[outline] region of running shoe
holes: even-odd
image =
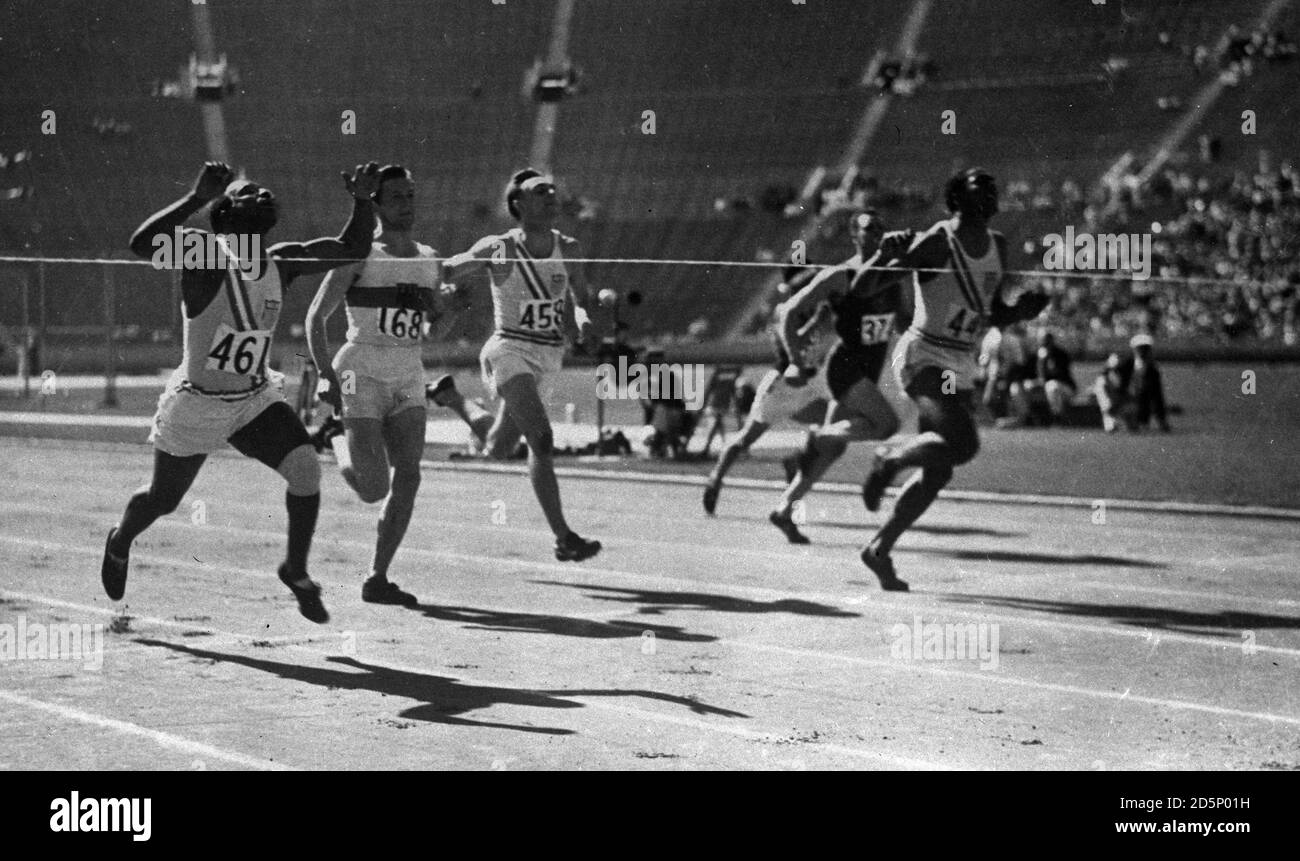
[[[101,568],[101,577],[103,586],[108,597],[115,601],[122,599],[124,595],[129,563],[129,549],[127,554],[120,557],[112,553],[110,548],[117,531],[116,526],[109,531],[106,541]]]
[[[322,589],[318,584],[309,580],[309,586],[301,587],[296,585],[286,564],[281,564],[278,573],[279,579],[288,587],[298,601],[299,609],[302,615],[309,620],[319,624],[323,624],[329,621],[329,615],[321,600]]]

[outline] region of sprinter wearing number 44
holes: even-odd
[[[269,366],[271,344],[285,289],[298,276],[324,272],[367,255],[375,218],[371,196],[378,183],[378,164],[370,163],[342,176],[354,203],[351,216],[340,237],[281,243],[262,250],[262,239],[278,220],[278,203],[268,188],[235,177],[228,165],[211,161],[203,167],[191,193],[148,219],[132,236],[130,248],[147,259],[180,230],[184,222],[211,202],[210,221],[220,253],[209,251],[201,261],[186,256],[181,281],[183,317],[183,359],[160,398],[153,424],[154,464],[151,482],[132,496],[118,525],[108,535],[100,573],[107,596],[117,601],[124,596],[131,542],[156,520],[177,508],[209,454],[228,444],[277,471],[287,481],[288,538],[286,556],[278,575],[296,597],[302,615],[317,623],[328,621],[319,586],[307,576],[307,559],[320,505],[318,457],[298,416],[286,402]]]

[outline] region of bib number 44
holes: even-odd
[[[966,308],[958,308],[952,315],[944,328],[948,331],[953,338],[966,341],[973,340],[978,333],[982,323],[982,315]]]

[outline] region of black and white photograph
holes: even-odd
[[[8,0],[0,23],[0,772],[233,772],[1268,772],[1300,769],[1300,1],[1287,0]],[[1252,827],[1251,793],[1225,779],[1216,793],[1109,793],[1093,831],[1201,833],[1221,846]],[[69,783],[44,814],[50,832],[121,831],[148,842],[149,806],[114,805]]]

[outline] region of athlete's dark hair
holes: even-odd
[[[531,167],[517,171],[511,178],[505,193],[505,202],[510,215],[517,220],[521,217],[516,202],[522,192],[521,185],[531,178],[543,176],[541,172]]]
[[[378,203],[382,193],[383,183],[388,180],[401,178],[406,179],[412,179],[411,172],[406,167],[399,164],[389,164],[380,168],[378,176],[379,184],[372,197]]]
[[[973,167],[955,173],[947,182],[945,188],[945,201],[948,211],[956,213],[959,208],[959,199],[964,191],[968,179],[974,176],[983,175],[993,177],[986,170],[980,167]]]
[[[209,212],[209,221],[215,233],[222,233],[229,211],[233,205],[233,199],[228,195],[224,194],[211,205]]]

